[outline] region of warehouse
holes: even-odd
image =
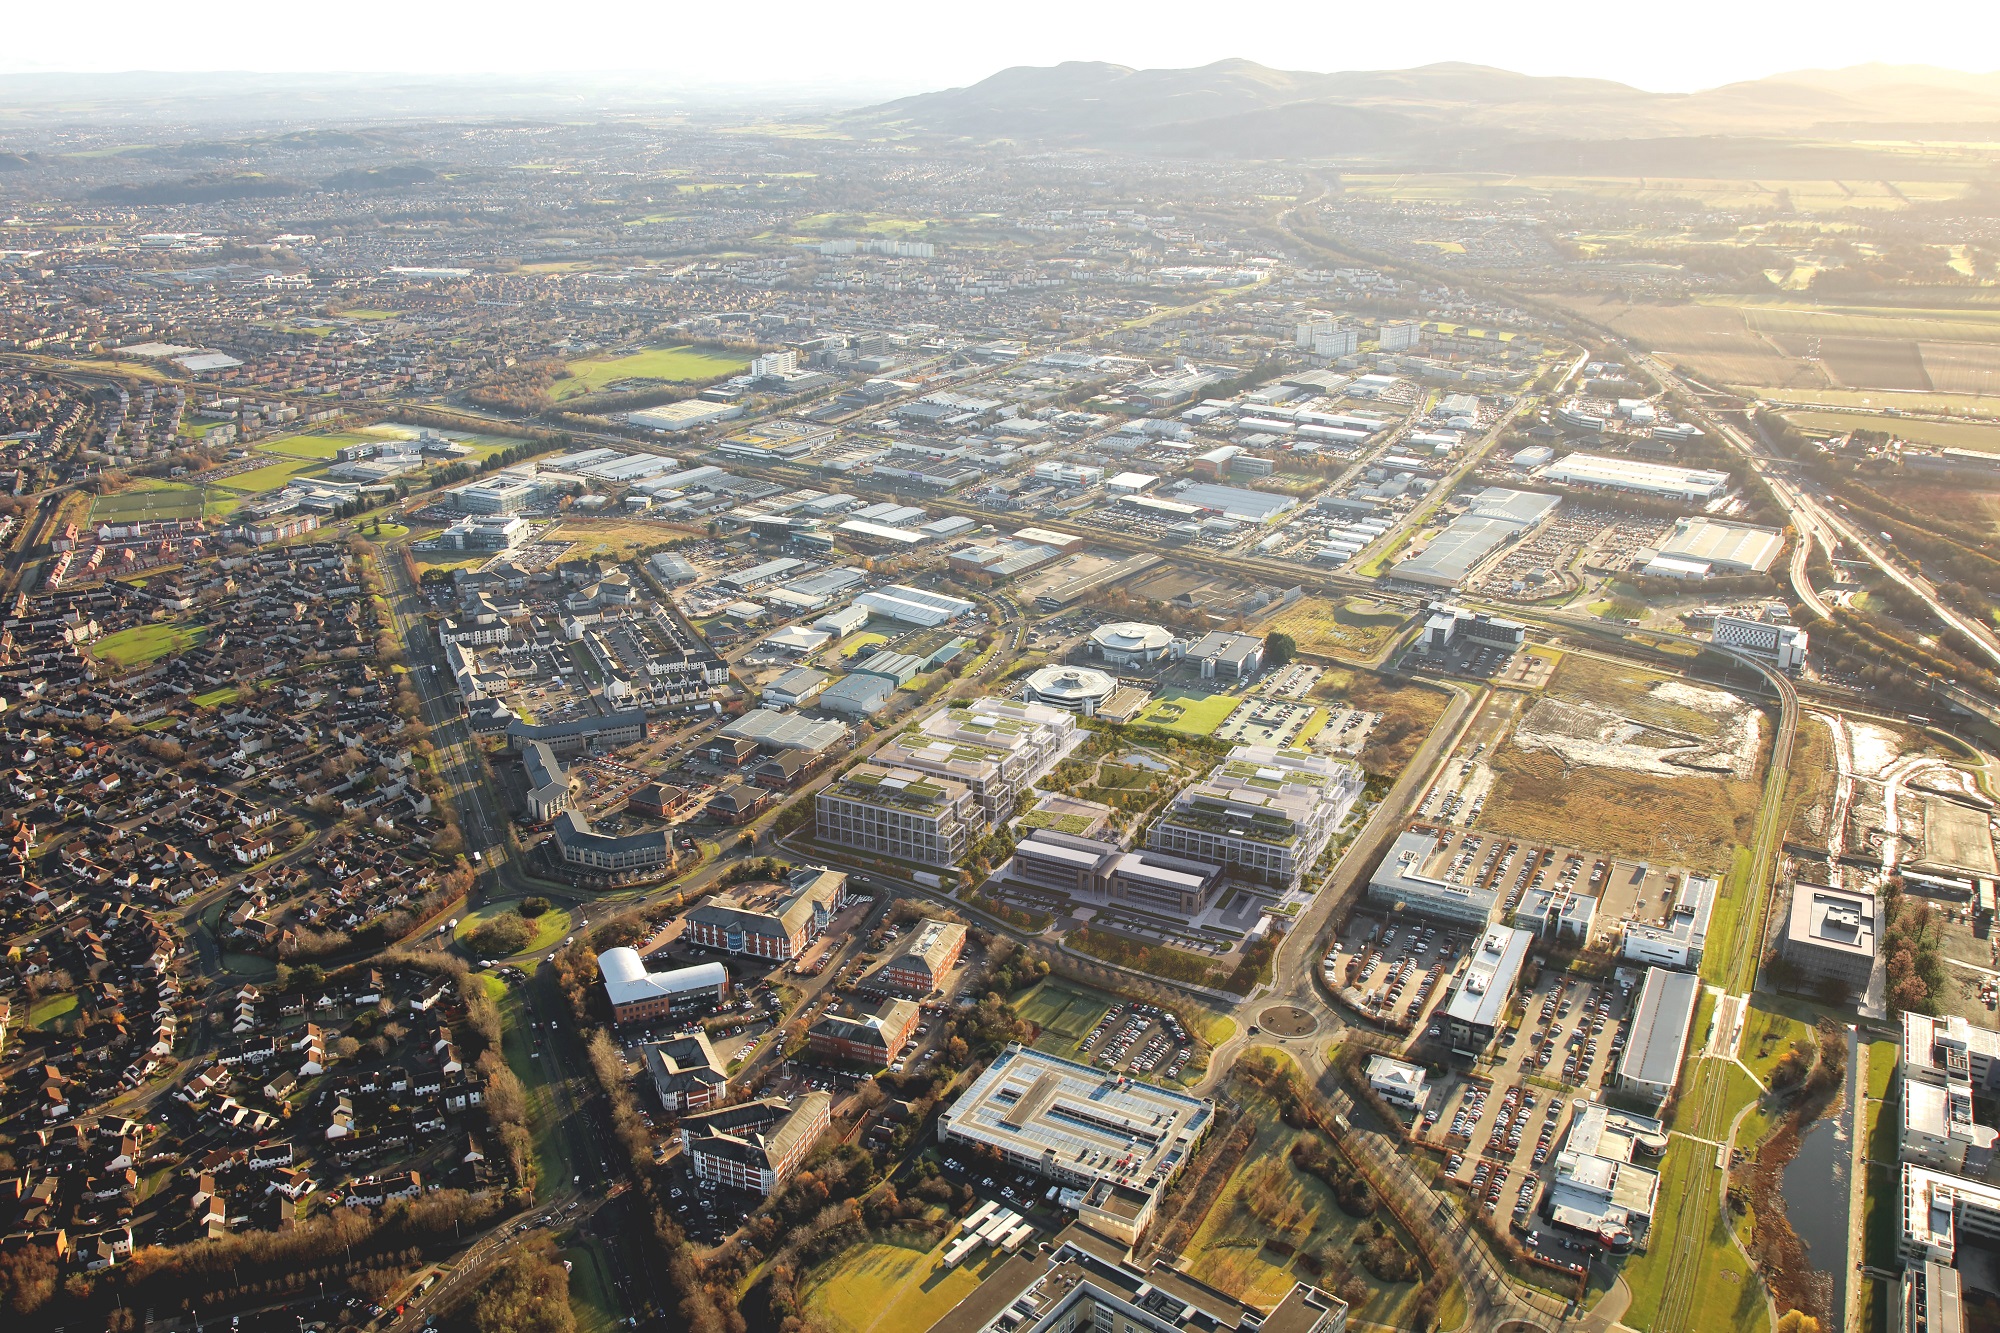
[[[879,589],[859,594],[854,603],[864,607],[872,614],[925,627],[935,627],[974,610],[974,603],[964,599],[898,584],[891,584]]]
[[[1720,471],[1688,469],[1622,458],[1575,452],[1544,469],[1540,475],[1547,481],[1576,486],[1587,486],[1626,491],[1695,503],[1715,498],[1729,489],[1729,475]]]
[[[1244,522],[1265,524],[1296,507],[1297,502],[1290,497],[1266,492],[1213,484],[1202,483],[1186,487],[1174,497],[1181,503],[1219,512],[1229,518]]]
[[[1678,519],[1656,550],[1660,557],[1691,561],[1706,565],[1712,574],[1732,575],[1768,572],[1783,545],[1782,534],[1772,529],[1715,521],[1701,516]]]

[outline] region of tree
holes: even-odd
[[[1818,1320],[1797,1309],[1786,1311],[1774,1327],[1774,1333],[1820,1333],[1821,1326]]]
[[[1265,637],[1263,657],[1265,667],[1276,667],[1285,665],[1294,659],[1297,653],[1297,645],[1294,637],[1280,631],[1272,631]]]

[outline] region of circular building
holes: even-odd
[[[1147,665],[1156,662],[1168,653],[1175,641],[1171,632],[1164,627],[1143,622],[1115,622],[1103,625],[1091,632],[1090,639],[1094,653],[1103,660],[1117,666]]]
[[[1116,688],[1116,682],[1105,673],[1088,667],[1049,665],[1039,669],[1028,677],[1025,693],[1026,700],[1092,717]]]

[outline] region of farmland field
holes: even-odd
[[[1867,412],[1805,409],[1784,412],[1786,418],[1802,429],[1835,432],[1860,429],[1884,432],[1902,439],[1937,446],[2000,452],[2000,426],[1971,421],[1892,417]]]
[[[711,351],[690,344],[646,350],[626,356],[603,359],[584,359],[568,363],[569,378],[555,382],[552,395],[559,400],[596,392],[619,380],[638,379],[683,382],[704,380],[741,372],[749,362],[732,352]]]

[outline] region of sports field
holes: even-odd
[[[208,635],[207,627],[153,623],[131,627],[106,636],[95,643],[91,649],[99,659],[125,669],[146,666],[166,655],[194,647]]]
[[[1157,699],[1144,710],[1136,721],[1143,725],[1150,725],[1201,736],[1211,735],[1242,703],[1242,699],[1227,695],[1187,695],[1173,698],[1170,690],[1167,695]]]
[[[324,459],[316,458],[292,459],[277,462],[226,478],[212,484],[245,494],[254,494],[280,489],[302,474],[321,471],[325,465]]]
[[[89,518],[90,523],[120,524],[224,517],[241,503],[240,498],[228,491],[217,488],[210,488],[204,515],[200,488],[177,482],[158,481],[149,479],[112,494],[96,497],[91,503]]]
[[[1073,1056],[1077,1042],[1087,1035],[1115,1001],[1109,997],[1066,982],[1049,979],[1041,982],[1014,1002],[1015,1011],[1023,1018],[1038,1025],[1043,1033],[1035,1043],[1036,1047],[1057,1055]]]
[[[570,378],[555,382],[552,395],[559,400],[596,392],[615,382],[632,378],[673,382],[699,381],[737,373],[747,368],[748,360],[730,352],[703,349],[691,343],[669,347],[649,349],[630,355],[605,359],[590,358],[567,363]]]

